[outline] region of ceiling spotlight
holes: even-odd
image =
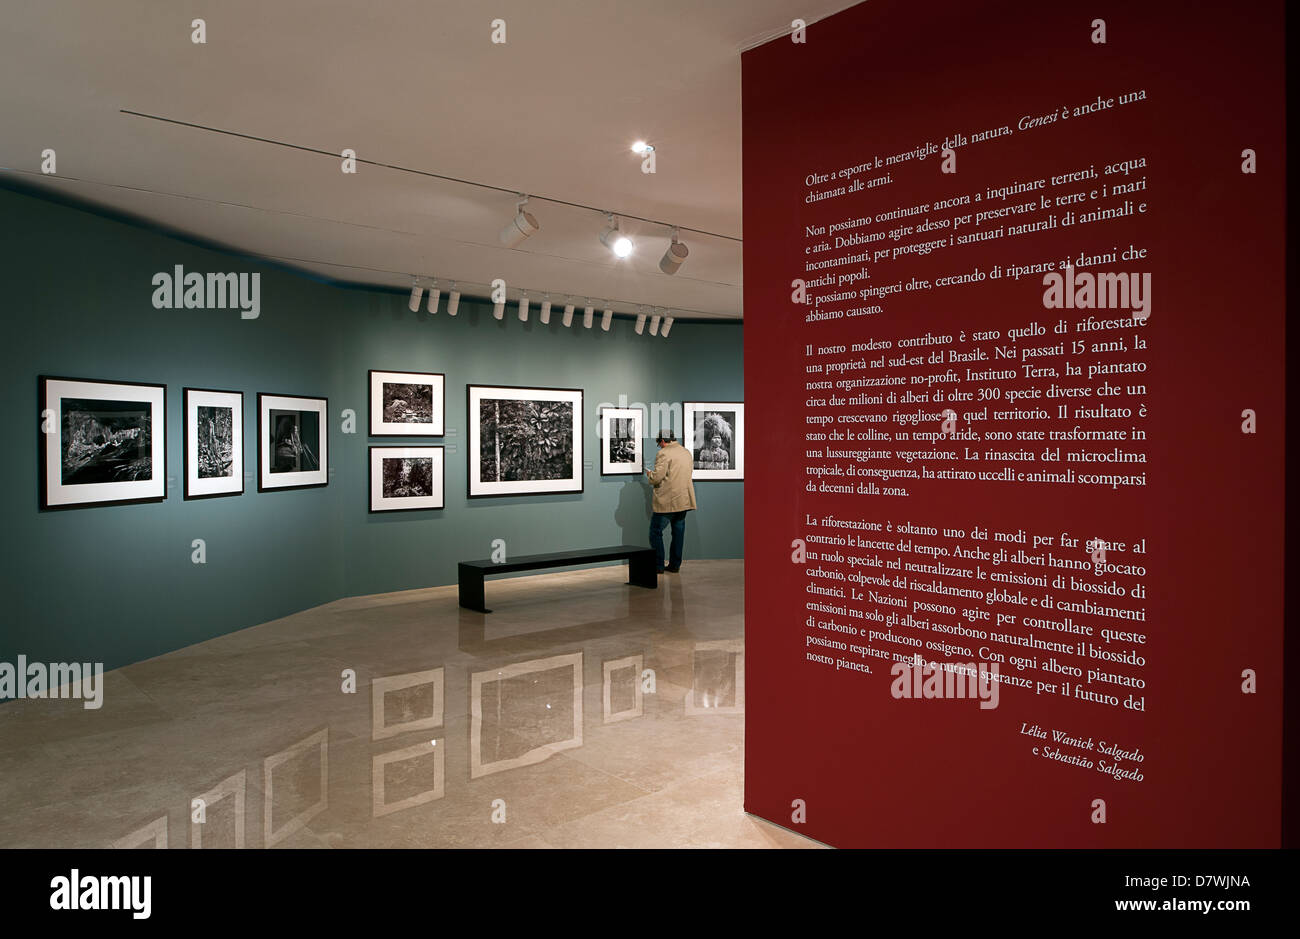
[[[430,314],[436,314],[438,311],[438,307],[440,299],[440,291],[437,280],[433,279],[428,298],[427,309]]]
[[[638,336],[643,334],[647,315],[643,307],[639,307],[635,327],[635,332]]]
[[[499,237],[502,244],[508,248],[516,247],[529,237],[541,229],[535,217],[524,209],[528,200],[526,196],[521,196],[521,200],[517,205],[517,211],[514,217],[502,230]]]
[[[587,305],[584,310],[583,323],[584,328],[590,329],[593,324],[594,308],[589,297]]]
[[[622,233],[619,227],[619,222],[611,215],[607,217],[610,223],[601,233],[600,240],[618,259],[626,258],[632,253],[634,246],[632,240]]]
[[[650,334],[653,336],[657,335],[660,323],[661,317],[659,313],[655,312],[651,318],[650,323]]]
[[[545,325],[549,323],[552,304],[548,292],[544,297],[540,311],[540,322]]]
[[[562,317],[562,325],[567,328],[571,326],[574,314],[575,306],[571,298],[568,298]]]
[[[456,281],[451,281],[450,290],[448,300],[447,312],[449,316],[456,316],[458,312],[458,308],[460,299],[460,293],[456,288]]]
[[[416,278],[413,278],[413,284],[411,291],[408,307],[412,312],[419,312],[421,302],[423,294],[423,287]]]
[[[665,317],[661,330],[660,335],[663,339],[667,337],[674,321],[672,315]]]
[[[603,313],[601,324],[601,329],[604,331],[609,331],[611,325],[613,313],[612,308],[606,308]]]
[[[529,309],[529,300],[526,292],[523,292],[519,300],[518,307],[518,315],[521,322],[527,322]]]
[[[673,228],[670,244],[659,264],[661,271],[669,275],[675,274],[690,254],[688,248],[677,239],[677,228]]]
[[[639,140],[634,142],[631,148],[634,153],[643,154],[654,152],[655,147],[642,140]]]

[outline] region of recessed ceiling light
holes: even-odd
[[[641,154],[649,153],[655,150],[654,146],[642,140],[638,140],[632,144],[631,148],[634,153]]]

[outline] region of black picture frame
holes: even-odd
[[[560,494],[579,494],[585,491],[585,469],[583,463],[584,390],[579,388],[562,388],[542,386],[489,385],[471,383],[466,386],[467,429],[466,433],[467,487],[467,499]],[[573,405],[571,475],[561,480],[542,480],[512,481],[524,484],[503,486],[503,482],[491,482],[484,484],[480,478],[481,460],[478,456],[479,434],[479,418],[475,411],[476,392],[483,391],[523,392],[527,395],[540,395],[535,398],[522,397],[515,400],[562,400],[565,395]],[[503,487],[500,491],[476,491],[476,481],[480,490],[486,485]],[[542,484],[529,487],[528,482]],[[558,396],[549,399],[546,395]],[[547,485],[557,482],[561,485]]]
[[[327,397],[259,392],[257,396],[258,430],[258,492],[273,492],[324,487],[328,485],[329,409]],[[320,430],[319,434],[320,454],[315,454],[318,469],[314,471],[294,473],[293,476],[310,478],[291,481],[276,485],[267,482],[273,474],[269,470],[270,447],[267,437],[266,415],[271,406],[266,399],[275,399],[286,402],[319,403],[320,408],[301,408],[297,410],[320,410]]]
[[[607,406],[599,409],[597,425],[598,433],[597,437],[600,453],[600,473],[601,477],[636,475],[641,475],[644,471],[645,449],[645,410],[641,408]],[[608,412],[627,412],[629,417],[634,411],[638,418],[639,433],[636,437],[636,452],[634,460],[625,464],[612,464],[607,461],[608,454],[606,416]],[[626,469],[606,470],[607,465],[626,465],[633,468]],[[610,419],[617,419],[613,414]]]
[[[247,445],[244,430],[244,392],[231,390],[187,387],[182,389],[183,489],[183,499],[190,500],[231,497],[243,495],[246,490],[245,481]],[[201,493],[192,491],[190,447],[193,439],[190,418],[190,395],[226,395],[238,398],[238,402],[230,404],[238,418],[239,426],[236,440],[232,429],[232,447],[239,450],[237,458],[238,474],[231,474],[238,479],[239,489]]]
[[[399,446],[383,445],[373,445],[368,447],[368,514],[386,515],[401,512],[418,512],[439,511],[445,508],[445,446],[439,445]],[[376,508],[376,483],[383,481],[376,476],[376,458],[378,457],[382,477],[382,460],[386,458],[399,458],[397,454],[386,456],[376,451],[427,451],[427,455],[433,457],[436,451],[435,491],[438,505],[413,505]],[[377,497],[382,501],[384,498],[380,492]]]
[[[166,438],[166,384],[132,381],[94,379],[41,375],[37,381],[38,418],[36,427],[38,463],[38,507],[40,511],[55,511],[111,505],[125,505],[164,502],[167,497],[168,470]],[[61,476],[56,485],[51,485],[51,456],[57,456],[58,466],[62,467],[62,407],[50,407],[51,384],[87,385],[87,391],[93,391],[93,385],[103,389],[104,401],[117,400],[109,396],[112,388],[149,388],[151,464],[152,475],[148,481],[101,482],[90,485],[112,488],[98,491],[118,491],[126,494],[121,497],[73,499],[63,499],[63,489],[82,484],[63,483]],[[52,415],[56,423],[52,425],[45,424]],[[90,495],[92,490],[80,490],[81,495]],[[70,395],[59,393],[58,402]],[[47,432],[46,426],[54,426],[55,431]],[[156,403],[157,409],[156,420],[152,408]]]
[[[693,482],[716,481],[744,481],[745,439],[744,401],[682,401],[683,427],[682,445],[686,447],[692,458]],[[731,430],[733,436],[730,451],[731,466],[723,471],[697,467],[698,458],[697,454],[695,416],[709,411],[734,411],[734,425]]]
[[[395,436],[445,437],[446,387],[446,377],[444,373],[370,369],[368,373],[368,435],[372,437]],[[382,384],[385,380],[384,376],[389,376],[393,379],[428,378],[436,400],[432,402],[436,419],[426,424],[414,423],[407,425],[382,421],[382,413],[376,422],[376,405],[382,406],[382,400],[376,401],[376,383]]]

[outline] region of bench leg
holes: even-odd
[[[657,563],[654,551],[648,550],[628,557],[629,584],[657,590],[658,582],[656,567]]]
[[[492,612],[485,607],[484,577],[481,570],[458,564],[458,598],[460,607],[486,614]]]

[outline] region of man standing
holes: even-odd
[[[659,572],[679,572],[684,546],[686,511],[697,509],[692,480],[692,460],[688,451],[677,442],[673,430],[661,430],[657,438],[658,450],[654,471],[646,471],[646,475],[654,489],[652,503],[652,515],[649,534],[651,545],[656,551]],[[663,539],[663,528],[670,522],[672,526],[672,537],[669,563],[666,567]]]

